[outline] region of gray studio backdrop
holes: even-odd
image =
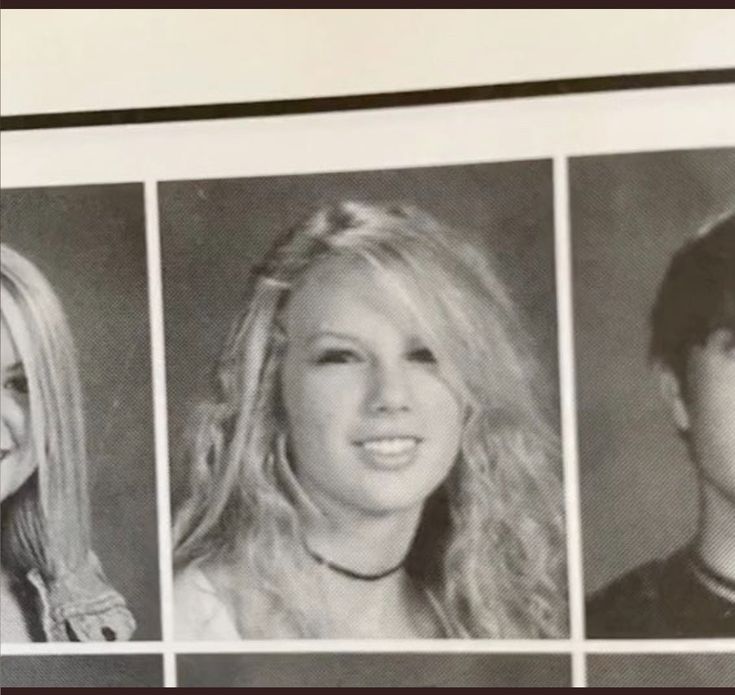
[[[587,656],[587,666],[588,670],[587,685],[591,687],[605,687],[616,688],[638,687],[707,688],[715,687],[728,688],[735,686],[735,653],[705,654],[662,654],[591,654]]]
[[[156,498],[143,186],[139,184],[126,184],[2,190],[1,207],[2,240],[34,262],[50,281],[65,308],[77,346],[83,388],[89,453],[94,546],[113,585],[124,595],[139,625],[134,639],[155,639],[160,636]]]
[[[150,654],[138,654],[136,655],[65,655],[3,656],[0,683],[3,687],[32,688],[80,688],[89,687],[104,688],[109,687],[122,688],[137,687],[158,688],[163,686],[162,659],[160,655]]]
[[[570,656],[543,654],[476,654],[406,653],[284,654],[241,654],[179,655],[177,659],[178,685],[182,687],[466,687],[570,687]]]
[[[589,593],[640,562],[666,555],[692,536],[696,520],[695,476],[659,396],[658,383],[647,363],[649,332],[648,317],[659,285],[672,254],[706,222],[735,206],[735,149],[632,154],[575,158],[570,161],[571,211],[579,431],[585,583]]]
[[[181,464],[181,442],[192,405],[211,394],[213,370],[231,321],[242,311],[244,286],[253,263],[259,263],[274,239],[326,203],[344,200],[411,203],[427,210],[445,222],[464,229],[497,255],[502,272],[527,317],[540,357],[549,375],[551,408],[558,408],[556,304],[555,291],[552,168],[550,160],[308,175],[161,183],[159,189],[164,294],[169,424],[169,439],[174,463],[172,471],[173,503],[179,502],[186,489],[187,472]]]

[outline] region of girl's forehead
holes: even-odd
[[[321,261],[310,270],[294,290],[286,308],[286,332],[292,335],[303,335],[321,331],[340,331],[368,332],[382,325],[406,333],[415,334],[418,330],[414,304],[403,282],[397,277],[362,258],[342,257],[333,257]]]

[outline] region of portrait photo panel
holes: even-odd
[[[254,266],[259,264],[276,240],[324,205],[353,200],[381,204],[406,203],[423,208],[442,221],[460,227],[495,254],[497,265],[526,315],[553,394],[550,404],[558,408],[557,347],[553,222],[553,188],[550,160],[393,170],[240,179],[164,182],[159,185],[170,424],[169,439],[174,450],[182,441],[191,405],[208,395],[212,382],[212,369],[221,354],[227,333],[234,318],[243,311],[245,288]],[[175,464],[172,469],[173,500],[175,504],[184,492],[188,471]]]
[[[735,547],[722,525],[735,523],[732,406],[735,401],[732,349],[735,293],[735,149],[706,149],[571,158],[569,166],[577,388],[585,589],[590,601],[587,616],[588,637],[698,637],[735,636],[735,595],[731,565]]]
[[[25,372],[26,439],[45,429],[46,445],[33,442],[36,451],[46,446],[46,456],[35,455],[36,473],[3,493],[3,569],[18,573],[19,603],[31,618],[28,627],[31,639],[73,640],[160,639],[156,495],[145,227],[142,183],[15,189],[2,190],[3,294],[3,322],[12,337],[18,363]],[[20,517],[21,496],[47,496],[43,511],[51,525],[48,541],[61,547],[51,566],[34,567],[25,556],[38,551],[19,546],[12,559],[4,553],[14,545],[14,529]],[[78,624],[40,625],[37,602],[45,601],[62,616],[67,609],[56,601],[73,602],[81,611]],[[3,420],[3,454],[7,424],[13,447],[19,447],[18,420]],[[10,419],[12,406],[22,403],[20,395],[6,408],[5,392],[2,403]],[[11,482],[10,468],[3,461],[3,475]],[[45,546],[49,566],[53,553]],[[35,588],[26,585],[25,578],[30,578]]]
[[[160,655],[138,654],[134,655],[62,655],[2,656],[2,673],[0,681],[3,687],[14,688],[47,688],[51,687],[78,688],[95,687],[99,688],[110,687],[124,688],[137,687],[158,688],[163,686],[162,659]]]
[[[187,654],[177,656],[178,683],[180,687],[464,687],[570,687],[570,661],[568,655],[528,654],[364,653],[284,654]]]
[[[662,654],[591,654],[587,655],[588,675],[587,682],[589,687],[618,687],[725,688],[735,687],[735,653]]]
[[[198,590],[220,597],[209,608],[223,620],[211,638],[254,636],[567,636],[566,568],[560,456],[552,168],[550,160],[233,179],[161,182],[158,187],[164,299],[172,497],[180,606],[195,603]],[[273,617],[251,617],[256,625],[232,625],[233,603],[249,597],[222,599],[234,570],[213,559],[219,552],[257,557],[257,544],[269,533],[296,535],[277,542],[273,561],[255,562],[253,586],[269,586],[268,572],[288,583],[293,562],[314,579],[317,594],[339,575],[347,605],[373,580],[404,581],[404,573],[432,599],[422,624],[370,627],[353,635],[351,625],[333,628],[315,624],[329,619],[291,604],[290,591],[278,586],[268,600],[287,603],[280,628]],[[461,616],[437,598],[476,561],[462,554],[508,553],[495,567],[458,580],[496,597],[502,607]],[[314,531],[326,518],[337,519],[330,532]],[[370,545],[395,522],[398,526],[371,550]],[[525,573],[526,591],[518,591],[518,572]],[[243,529],[253,540],[225,536]],[[457,562],[463,569],[453,573],[444,562]]]

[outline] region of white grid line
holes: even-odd
[[[576,645],[571,654],[571,683],[572,687],[579,688],[587,687],[587,656],[583,644],[581,649]]]
[[[406,640],[344,640],[322,639],[209,641],[167,641],[19,643],[3,645],[2,656],[80,655],[143,654],[161,654],[165,657],[180,654],[277,654],[304,653],[312,654],[331,653],[476,653],[499,654],[626,654],[678,654],[735,653],[735,639],[704,638],[700,639],[676,639],[658,640],[654,639],[586,640],[582,645],[576,640],[477,640],[449,639]]]
[[[153,374],[153,383],[158,522],[162,641],[164,686],[173,688],[176,684],[175,661],[170,645],[174,637],[173,628],[173,579],[172,575],[171,522],[168,442],[164,322],[161,255],[157,189],[157,181],[147,179],[144,184],[146,237],[147,249],[151,335],[151,358]]]
[[[735,656],[735,638],[719,638],[691,639],[671,638],[667,639],[652,639],[586,640],[585,645],[586,654],[661,654],[684,653],[702,654],[711,653],[731,653]]]
[[[377,639],[363,640],[301,639],[299,640],[270,640],[203,642],[176,642],[176,652],[180,654],[213,653],[363,653],[367,654],[398,653],[472,653],[505,654],[569,654],[571,643],[567,640],[491,640],[475,639],[471,640],[457,639]]]
[[[10,656],[75,655],[111,655],[162,654],[162,641],[156,640],[154,641],[101,642],[49,642],[15,643],[3,644],[2,656]]]
[[[584,651],[584,603],[583,572],[581,548],[582,541],[580,513],[575,380],[571,251],[569,196],[568,191],[568,162],[564,156],[556,156],[553,162],[554,212],[557,312],[559,343],[559,379],[561,399],[561,416],[567,546],[567,556],[570,620],[570,633],[572,649],[572,685],[579,687],[585,684]]]

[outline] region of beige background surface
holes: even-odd
[[[392,91],[630,73],[687,70],[735,66],[735,10],[180,10],[7,10],[2,11],[0,50],[2,115],[292,98]]]

